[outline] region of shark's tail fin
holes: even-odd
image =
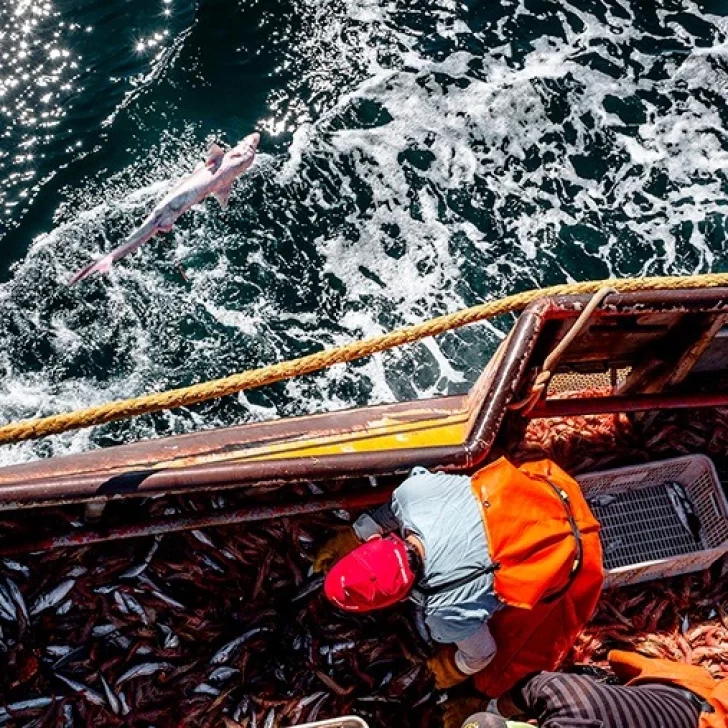
[[[70,286],[87,277],[95,272],[104,273],[108,273],[114,261],[113,255],[108,255],[92,263],[80,270],[69,280],[68,285]]]

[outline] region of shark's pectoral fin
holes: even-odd
[[[224,156],[224,152],[218,144],[212,143],[208,150],[207,156],[205,162],[206,165],[214,170],[218,168]]]
[[[229,198],[231,191],[231,185],[216,190],[212,195],[216,198],[220,205],[223,210],[227,209],[228,205]]]

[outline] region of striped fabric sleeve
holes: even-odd
[[[570,728],[575,725],[581,728],[675,728],[697,728],[699,721],[699,708],[694,695],[678,687],[659,684],[644,684],[636,686],[616,686],[597,683],[589,677],[559,673],[540,673],[520,688],[521,697],[526,706],[526,712],[538,718],[540,728]]]

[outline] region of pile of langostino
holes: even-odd
[[[406,606],[366,617],[350,617],[333,610],[307,575],[314,552],[334,528],[356,515],[338,512],[315,516],[72,549],[0,561],[0,724],[33,725],[221,725],[271,728],[351,713],[362,715],[374,726],[437,726],[438,701],[424,663],[428,650]],[[604,665],[608,649],[619,647],[704,665],[717,677],[728,673],[728,591],[717,567],[709,572],[605,593],[597,613],[576,644],[568,661]],[[549,456],[574,473],[695,452],[721,457],[728,437],[728,411],[715,410],[694,418],[685,412],[633,420],[617,416],[532,421],[519,448],[510,455],[518,460]],[[196,511],[202,500],[179,497],[146,503],[149,514]],[[32,520],[26,513],[0,521],[2,534],[21,533]],[[210,500],[218,509],[237,504],[238,496],[226,493]],[[68,523],[69,513],[59,510],[53,518]]]

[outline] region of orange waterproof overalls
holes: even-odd
[[[720,681],[715,679],[703,668],[662,659],[651,659],[632,653],[620,651],[611,651],[608,657],[611,666],[618,677],[628,681],[628,685],[647,683],[658,683],[669,684],[689,690],[702,698],[712,706],[714,713],[702,712],[698,728],[726,728],[728,724],[728,678]]]
[[[553,670],[564,658],[582,628],[592,615],[601,592],[603,579],[602,551],[598,533],[600,526],[591,513],[576,481],[550,460],[527,463],[518,468],[502,457],[479,471],[472,477],[472,487],[481,509],[492,561],[495,567],[494,592],[505,606],[490,619],[489,626],[497,647],[496,655],[490,664],[474,677],[476,686],[484,694],[495,699],[528,674],[543,670]]]

